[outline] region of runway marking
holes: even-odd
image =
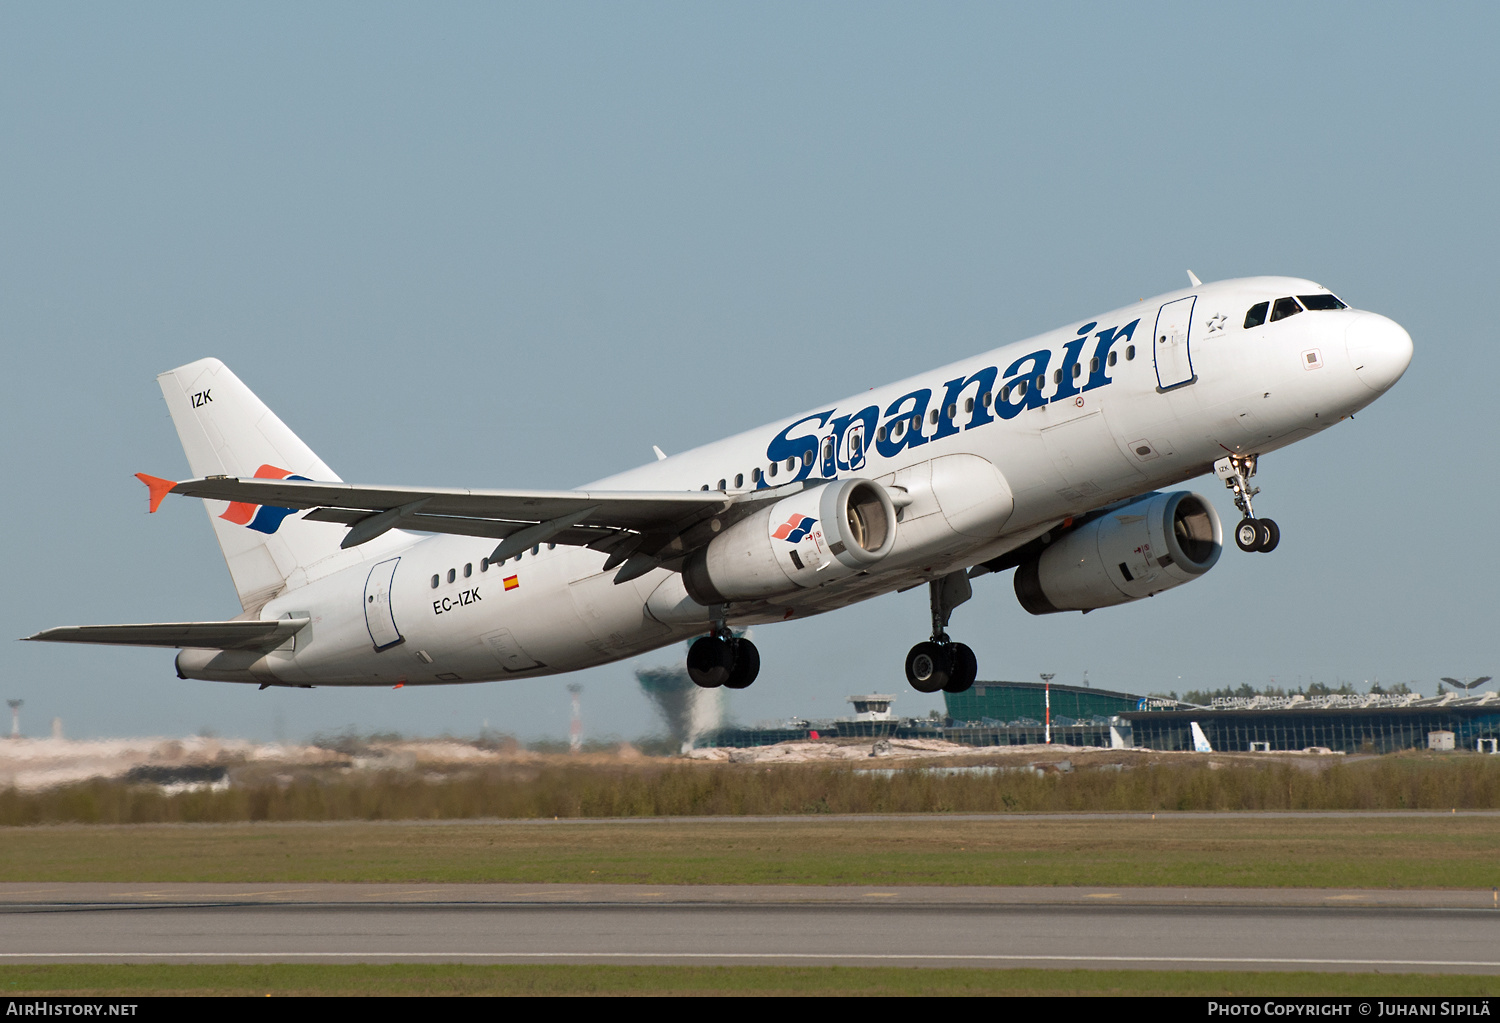
[[[1253,957],[1087,956],[1073,955],[958,954],[846,953],[566,952],[379,952],[245,952],[223,951],[219,952],[50,952],[0,953],[0,959],[117,958],[221,959],[226,958],[286,959],[349,958],[420,959],[448,958],[493,959],[795,960],[943,961],[1006,962],[1041,962],[1280,965],[1446,967],[1500,968],[1500,961],[1348,959]]]

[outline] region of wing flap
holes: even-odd
[[[274,649],[310,623],[309,617],[260,621],[242,621],[73,626],[51,628],[24,638],[33,641],[157,647],[232,649]]]

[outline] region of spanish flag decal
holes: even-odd
[[[518,576],[513,576],[504,578],[503,582],[504,590],[509,591],[518,587],[519,585]]]

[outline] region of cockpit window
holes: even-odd
[[[1259,326],[1265,323],[1270,304],[1268,300],[1251,307],[1245,316],[1244,328],[1248,329]]]
[[[1304,308],[1310,311],[1339,310],[1347,308],[1346,304],[1331,294],[1298,295],[1297,297]]]
[[[1303,311],[1301,306],[1291,297],[1276,299],[1270,318],[1270,322],[1275,322]]]

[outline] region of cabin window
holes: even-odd
[[[965,402],[965,413],[972,413],[974,408],[974,398],[968,398]]]
[[[911,428],[915,431],[920,431],[922,426],[922,416],[919,414],[911,416]]]
[[[707,484],[705,484],[700,487],[701,491],[705,492],[710,490],[710,486]]]
[[[877,429],[876,433],[877,441],[880,442],[884,442],[887,437],[887,432],[886,427],[882,426]]]
[[[758,484],[761,480],[761,471],[758,467],[752,470],[751,477],[752,483]]]
[[[487,572],[490,564],[488,557],[480,560],[480,569],[481,573]]]
[[[1099,368],[1099,358],[1096,356],[1091,359],[1089,367],[1089,371],[1091,375],[1097,373]]]
[[[931,423],[936,424],[939,420],[939,409],[932,409],[929,415]]]
[[[957,416],[957,404],[949,404],[947,411],[947,417],[951,420]]]
[[[1062,371],[1061,368],[1054,370],[1053,379],[1054,384],[1060,384],[1062,376]]]
[[[744,476],[742,473],[736,475],[734,485],[736,489],[742,488],[744,484]]]
[[[825,440],[823,446],[823,460],[826,462],[831,461],[833,457],[833,446],[831,440]]]
[[[451,568],[447,571],[447,582],[452,583],[456,581],[456,570]]]
[[[1007,385],[1001,388],[1000,392],[1000,400],[1004,402],[1008,401],[1011,391],[1011,387]]]
[[[1018,397],[1024,397],[1028,389],[1029,378],[1024,378],[1017,381],[1015,385],[1015,390]]]
[[[1317,294],[1297,296],[1298,300],[1304,308],[1310,311],[1322,311],[1343,309],[1347,308],[1346,304],[1331,294]]]
[[[1128,345],[1126,351],[1126,358],[1128,362],[1135,358],[1136,350],[1135,345]]]
[[[1081,365],[1075,363],[1072,368],[1072,377],[1076,380],[1081,375],[1082,369]]]
[[[1108,356],[1107,362],[1110,367],[1116,366],[1118,359],[1118,352],[1110,352]]]
[[[1275,301],[1270,318],[1272,323],[1299,313],[1303,310],[1296,300],[1290,297],[1284,297]]]
[[[466,578],[471,578],[473,569],[472,563],[466,563],[463,570],[463,576]]]
[[[863,447],[863,441],[861,433],[856,432],[850,436],[849,447],[852,457],[857,457],[862,453]]]
[[[891,436],[893,440],[899,440],[904,432],[907,421],[903,419],[898,421],[892,425],[891,432]]]
[[[985,408],[989,408],[992,403],[992,396],[990,392],[986,391],[982,396],[982,403]]]
[[[547,547],[548,551],[555,550],[556,546],[556,543],[548,543]]]
[[[431,581],[432,588],[438,588],[440,580],[439,575],[434,574]]]
[[[726,479],[721,479],[718,481],[718,485],[717,489],[721,491],[726,491],[728,488]]]
[[[1256,304],[1248,310],[1244,321],[1244,329],[1257,327],[1265,323],[1270,304],[1268,301]]]
[[[769,475],[774,478],[778,473],[778,463],[773,462],[769,467]]]
[[[531,553],[535,556],[539,555],[540,551],[540,544],[533,546]]]

